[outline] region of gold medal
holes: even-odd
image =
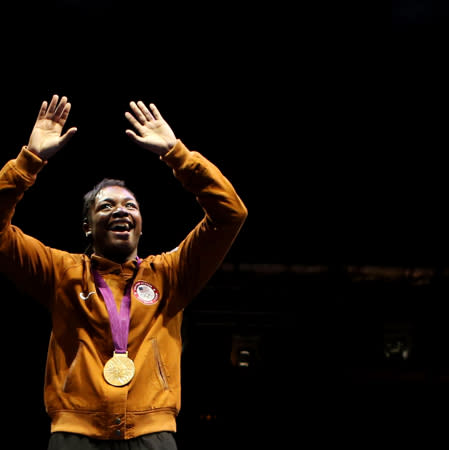
[[[104,367],[103,372],[104,377],[106,381],[110,384],[114,386],[123,386],[127,384],[131,381],[134,376],[135,372],[135,367],[133,362],[128,356],[128,352],[124,353],[118,353],[114,352],[113,357],[107,361]]]

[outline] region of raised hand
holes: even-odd
[[[59,101],[58,95],[53,95],[49,105],[47,101],[43,101],[36,121],[28,142],[28,149],[44,160],[49,159],[61,149],[76,132],[78,128],[72,127],[61,135],[64,126],[66,122],[72,105],[67,101],[67,97],[63,96]]]
[[[168,152],[171,148],[175,146],[177,139],[174,133],[166,121],[162,117],[155,105],[151,103],[148,109],[141,100],[136,103],[132,101],[130,105],[133,114],[127,111],[124,115],[137,132],[127,129],[126,134],[136,143],[142,147],[159,155],[163,155]]]

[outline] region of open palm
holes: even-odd
[[[133,113],[126,112],[125,116],[137,132],[130,130],[126,130],[127,135],[140,146],[160,155],[164,154],[176,144],[176,136],[168,124],[163,118],[154,104],[150,104],[150,110],[145,106],[143,102],[130,102],[130,107]]]
[[[47,160],[60,150],[78,129],[72,128],[62,135],[62,131],[65,124],[71,108],[71,104],[67,102],[67,97],[62,97],[60,101],[58,95],[53,95],[49,105],[46,100],[42,104],[35,124],[29,139],[28,149],[43,159]]]

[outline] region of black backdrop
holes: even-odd
[[[4,161],[13,156],[26,141],[41,101],[55,93],[68,96],[73,104],[69,125],[76,125],[80,131],[66,150],[55,158],[29,196],[56,198],[70,193],[72,207],[58,210],[67,226],[74,227],[63,235],[45,225],[38,227],[60,247],[79,248],[77,199],[96,181],[106,175],[126,178],[142,195],[151,213],[151,224],[158,232],[158,242],[144,242],[157,250],[175,243],[191,225],[188,216],[193,210],[168,173],[151,155],[145,155],[128,141],[123,132],[127,124],[123,116],[130,100],[154,101],[182,140],[191,148],[200,151],[219,165],[239,190],[251,213],[233,252],[246,261],[318,263],[432,264],[445,260],[445,173],[441,158],[445,135],[443,108],[448,96],[443,52],[445,7],[432,1],[432,14],[422,26],[414,9],[404,7],[405,2],[393,2],[393,28],[389,36],[379,22],[386,20],[372,4],[356,7],[306,3],[294,11],[281,2],[275,6],[228,3],[206,7],[195,3],[176,5],[165,3],[55,0],[38,4],[17,4],[2,18],[12,26],[2,31],[3,55],[3,87]],[[24,216],[39,207],[34,197],[23,210]],[[408,14],[414,27],[403,26]],[[187,224],[178,227],[181,216]]]
[[[131,144],[123,133],[127,125],[123,115],[130,100],[154,101],[179,137],[192,149],[199,151],[218,165],[233,183],[250,210],[248,220],[226,260],[230,267],[253,267],[253,271],[220,272],[188,314],[188,343],[185,354],[184,404],[180,422],[180,446],[225,447],[236,439],[264,448],[286,436],[301,442],[309,436],[348,444],[361,428],[370,437],[392,425],[378,420],[389,408],[383,385],[366,388],[342,376],[345,368],[378,364],[378,348],[382,339],[382,315],[395,300],[409,297],[382,291],[380,305],[372,290],[358,292],[337,280],[346,264],[441,268],[447,265],[446,171],[447,75],[444,53],[448,9],[443,2],[393,1],[391,34],[386,31],[384,15],[375,4],[341,5],[313,2],[297,5],[248,3],[170,3],[57,0],[30,4],[18,2],[2,13],[2,158],[6,163],[25,144],[42,100],[55,93],[68,96],[73,105],[68,125],[80,129],[68,146],[50,161],[16,211],[15,223],[47,244],[72,251],[82,251],[81,196],[104,176],[124,178],[142,202],[144,219],[142,254],[173,248],[202,214],[200,209],[156,157]],[[22,298],[5,279],[2,299],[13,328],[3,327],[2,335],[13,358],[2,377],[11,418],[8,429],[36,448],[45,448],[49,429],[42,402],[43,370],[50,326],[46,314],[30,299]],[[252,334],[262,338],[262,366],[243,373],[229,363],[232,334]],[[444,290],[425,294],[413,316],[425,318],[421,334],[428,337],[438,324],[427,299],[436,297],[437,311],[445,312]],[[285,268],[318,265],[330,266],[333,279],[305,284]],[[418,363],[445,366],[437,357],[429,363],[429,354]],[[409,391],[403,387],[392,394],[408,398]],[[399,415],[410,419],[402,402]],[[444,333],[436,336],[442,346],[447,338]]]

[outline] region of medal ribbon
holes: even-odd
[[[131,290],[132,280],[129,281],[126,287],[124,295],[122,299],[119,312],[118,313],[113,294],[111,290],[103,278],[98,271],[93,270],[94,281],[101,293],[105,302],[109,317],[112,337],[115,353],[127,353],[130,316]],[[137,263],[139,267],[141,259],[137,258]]]

